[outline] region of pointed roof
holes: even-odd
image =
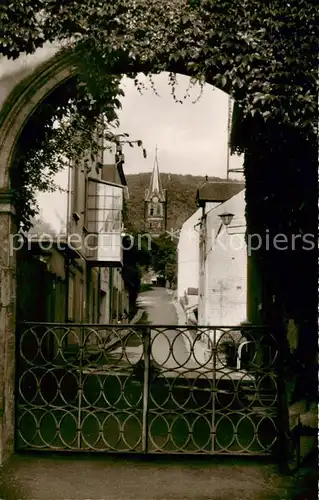
[[[146,193],[146,201],[148,201],[153,197],[151,196],[157,195],[160,200],[163,201],[165,200],[164,192],[161,183],[158,161],[157,152],[157,147],[156,145],[155,158],[153,168],[153,170],[151,176],[149,187]]]

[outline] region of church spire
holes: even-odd
[[[145,228],[152,236],[156,237],[162,234],[166,231],[167,213],[167,207],[166,190],[164,191],[161,184],[158,161],[158,150],[156,145],[154,164],[149,186],[145,193],[145,207],[144,216]]]
[[[162,201],[165,199],[164,194],[162,187],[161,182],[159,171],[158,158],[158,149],[156,144],[155,156],[154,163],[149,186],[147,193],[146,199],[149,200],[155,195],[156,196]]]

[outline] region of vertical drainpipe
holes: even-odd
[[[67,198],[67,203],[66,226],[66,242],[65,265],[65,322],[69,322],[69,288],[70,266],[70,260],[68,252],[68,248],[69,226],[70,199],[71,177],[71,161],[69,161],[68,170],[68,175]]]
[[[87,265],[86,272],[87,270],[86,275],[86,322],[89,323],[90,321],[91,301],[91,286],[90,288],[91,280],[91,267]]]
[[[201,263],[202,267],[201,271],[200,269],[201,289],[202,295],[201,300],[202,314],[202,318],[204,315],[205,321],[205,325],[207,322],[207,318],[206,311],[207,307],[206,302],[207,299],[206,294],[206,271],[205,267],[206,263],[205,257],[206,243],[206,239],[203,240],[201,244],[204,250],[202,253],[203,259]],[[204,222],[205,218],[206,205],[205,200],[202,207],[202,212],[201,223]],[[200,227],[200,231],[203,232],[202,225]],[[204,239],[205,237],[205,232],[204,234]]]
[[[113,285],[113,269],[111,268],[109,268],[109,322],[111,325],[112,317],[112,312],[113,306],[112,308],[113,302],[113,289],[112,291]]]
[[[98,321],[96,322],[100,323],[101,311],[101,269],[99,266],[98,273],[98,288],[97,305],[97,311]]]
[[[147,231],[147,203],[148,202],[144,201],[144,231]]]
[[[168,193],[166,188],[165,193],[165,208],[164,215],[165,213],[164,226],[164,230],[166,233],[167,228],[167,224],[168,208]]]
[[[69,285],[70,269],[70,265],[69,258],[67,250],[66,249],[65,264],[65,322],[69,322]]]

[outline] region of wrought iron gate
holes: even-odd
[[[208,454],[271,454],[278,438],[278,400],[277,377],[278,348],[275,335],[260,327],[194,327],[133,325],[135,326],[111,325],[25,323],[19,327],[17,350],[16,446],[18,450],[54,450]]]

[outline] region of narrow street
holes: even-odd
[[[160,326],[161,328],[153,329],[151,334],[152,338],[151,354],[154,361],[166,369],[173,369],[184,365],[189,361],[190,355],[187,347],[187,339],[184,334],[179,331],[169,329],[165,329],[165,325],[177,325],[178,322],[176,310],[173,302],[172,295],[166,288],[156,287],[152,290],[141,294],[138,300],[139,306],[147,312],[148,316],[148,320],[151,324]]]

